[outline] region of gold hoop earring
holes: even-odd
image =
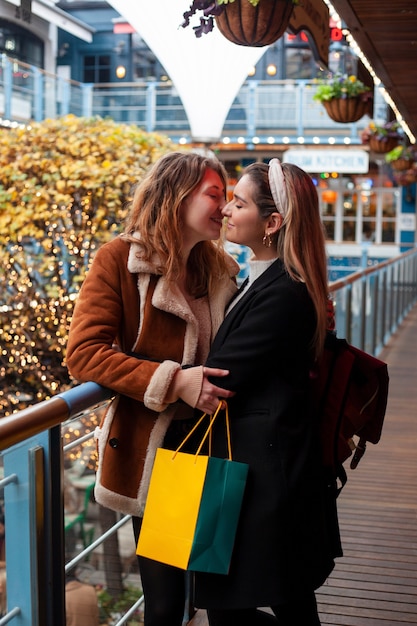
[[[264,238],[263,236],[262,242],[264,246],[270,248],[272,245],[272,239],[270,234],[265,233]]]

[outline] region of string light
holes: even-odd
[[[378,87],[384,99],[394,113],[395,117],[412,144],[416,143],[416,139],[408,125],[403,118],[399,110],[386,89],[382,86],[382,82],[377,75],[368,59],[364,54],[351,33],[348,29],[343,29],[342,32],[346,39],[349,45],[361,61],[373,78],[375,86]],[[339,22],[342,21],[340,17],[329,0],[323,0],[329,9],[330,17]]]
[[[65,461],[73,467],[78,466],[81,475],[86,469],[96,471],[97,455],[96,444],[93,437],[94,431],[99,426],[108,403],[106,402],[101,404],[93,409],[84,412],[62,425],[62,432],[63,444],[65,449]],[[87,436],[91,434],[90,438]]]

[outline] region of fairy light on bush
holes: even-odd
[[[73,307],[82,281],[97,247],[117,235],[123,223],[132,186],[138,182],[150,164],[162,154],[177,148],[168,138],[154,133],[147,133],[132,125],[117,124],[111,120],[77,118],[71,115],[57,120],[46,120],[29,128],[14,127],[0,135],[0,245],[2,261],[0,268],[0,374],[3,378],[0,393],[0,418],[36,402],[47,399],[73,385],[65,364],[65,351]]]

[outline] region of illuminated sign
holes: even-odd
[[[289,149],[283,155],[283,162],[292,163],[297,165],[307,172],[312,173],[330,172],[341,173],[367,173],[369,170],[369,153],[363,150],[348,149],[344,150],[330,149],[326,150],[312,149],[305,150],[299,149]]]
[[[296,34],[286,33],[286,39],[287,43],[292,44],[301,42],[306,44],[310,43],[307,34],[303,31],[299,32],[301,33]],[[347,41],[341,29],[334,27],[330,27],[330,39],[332,42],[341,41]]]

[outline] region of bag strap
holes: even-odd
[[[225,412],[226,429],[228,450],[228,460],[232,461],[230,426],[228,408],[227,402],[223,400],[220,401],[216,410],[210,417],[210,421],[196,452],[195,457],[199,454],[208,436],[210,435],[210,449],[211,447],[211,434],[213,425],[221,409],[224,408]],[[199,419],[180,444],[173,454],[174,459],[177,454],[203,421],[209,414],[204,413]]]

